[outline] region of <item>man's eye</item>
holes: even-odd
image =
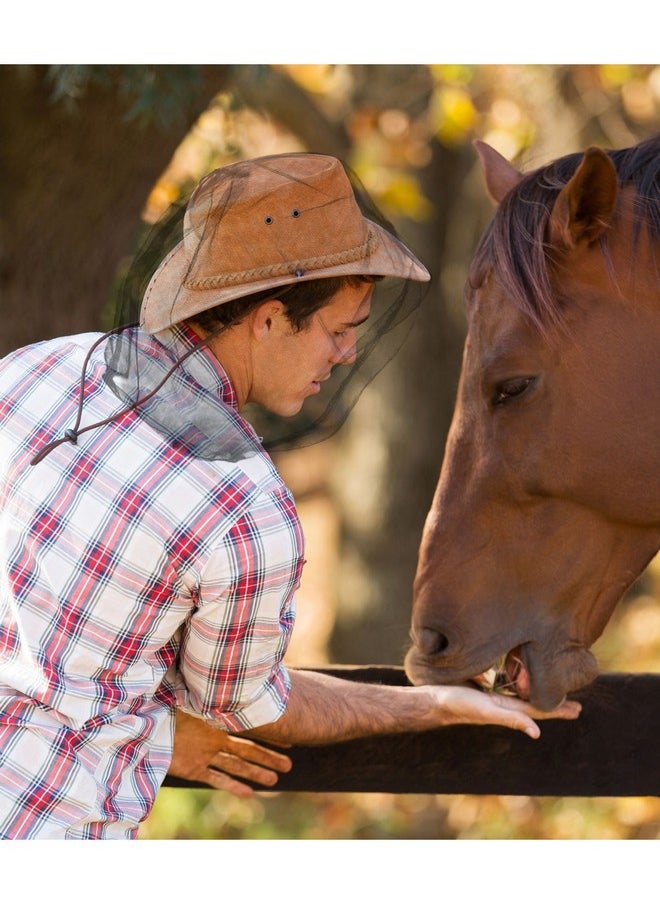
[[[504,404],[521,395],[535,382],[535,377],[522,377],[505,381],[497,385],[491,402],[495,406]]]

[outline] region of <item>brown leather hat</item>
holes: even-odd
[[[401,242],[383,228],[362,215],[344,167],[338,159],[322,154],[279,154],[240,162],[213,171],[201,180],[189,200],[184,219],[184,238],[160,264],[149,284],[142,302],[140,320],[143,329],[152,334],[219,304],[268,289],[302,281],[353,274],[393,276],[424,282],[431,278],[427,270]]]

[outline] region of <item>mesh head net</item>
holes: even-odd
[[[218,402],[217,381],[208,344],[266,299],[280,299],[294,330],[305,330],[310,317],[323,318],[324,294],[344,279],[374,282],[370,318],[360,328],[349,365],[335,366],[319,392],[307,398],[299,414],[283,418],[250,403],[241,410],[268,451],[285,450],[325,439],[338,429],[368,383],[397,351],[410,329],[413,314],[425,295],[429,273],[402,243],[353,175],[333,157],[310,154],[290,154],[245,161],[214,171],[201,181],[186,203],[175,204],[145,236],[118,291],[113,329],[102,337],[106,369],[104,380],[120,401],[115,418],[132,409],[168,439],[183,445],[192,455],[205,459],[239,460],[255,453],[260,446],[235,427],[236,410]],[[81,381],[78,421],[63,439],[71,439],[96,425],[84,423],[84,372]]]

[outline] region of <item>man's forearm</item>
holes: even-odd
[[[285,714],[274,723],[256,728],[244,735],[273,743],[311,745],[337,742],[366,736],[423,731],[455,724],[483,724],[500,725],[524,732],[535,739],[541,733],[535,719],[557,718],[574,719],[578,717],[581,707],[577,702],[566,701],[551,712],[542,712],[521,699],[495,694],[488,694],[474,688],[455,686],[406,687],[358,683],[315,672],[293,670],[291,674],[291,692]]]
[[[329,743],[373,735],[425,730],[438,726],[441,722],[437,704],[427,689],[358,683],[315,672],[292,670],[291,675],[291,691],[286,711],[277,722],[249,731],[244,735],[277,743],[310,745]]]

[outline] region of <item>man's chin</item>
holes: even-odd
[[[305,399],[301,400],[298,400],[287,405],[285,404],[281,404],[269,406],[266,409],[268,413],[277,417],[286,419],[294,417],[300,413],[303,407]]]

